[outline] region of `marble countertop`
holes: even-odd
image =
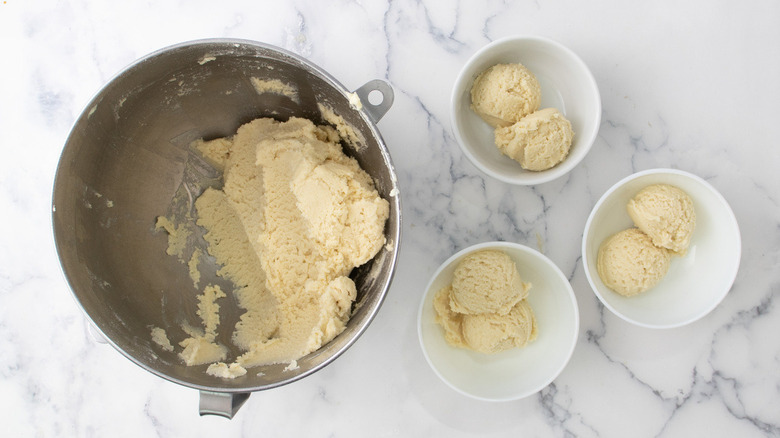
[[[4,436],[297,436],[321,437],[404,436],[579,436],[583,437],[780,436],[780,161],[780,3],[773,1],[624,2],[619,0],[532,2],[367,1],[177,1],[131,2],[8,0],[0,3],[0,38],[4,53],[0,79],[0,211],[0,415]],[[376,77],[390,82],[395,90],[395,103],[379,125],[397,169],[403,204],[403,237],[395,279],[380,313],[357,343],[328,367],[293,384],[253,394],[234,419],[198,416],[198,392],[163,380],[138,367],[109,346],[95,343],[88,335],[86,321],[61,274],[51,232],[51,190],[58,158],[73,123],[99,88],[133,60],[173,43],[212,37],[246,38],[279,46],[312,60],[352,90]],[[573,286],[581,316],[579,340],[569,364],[554,382],[537,394],[518,401],[498,403],[476,401],[456,393],[437,378],[426,363],[417,340],[416,314],[422,291],[438,264],[463,247],[490,240],[507,240],[538,248],[560,267]],[[580,244],[586,219],[595,202],[614,182],[635,172],[656,167],[678,168],[703,177],[725,196],[739,221],[743,245],[740,271],[727,298],[708,316],[683,328],[655,330],[632,326],[610,313],[592,293],[582,267]],[[494,39],[517,34],[547,36],[571,48],[588,64],[599,85],[603,106],[601,130],[591,152],[572,173],[555,181],[532,187],[510,186],[487,177],[469,162],[456,144],[449,115],[449,92],[460,68],[473,53]]]

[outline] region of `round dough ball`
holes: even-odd
[[[696,217],[692,200],[689,195],[677,187],[665,184],[656,184],[644,188],[629,201],[626,208],[635,225],[652,239],[653,244],[670,250],[679,255],[684,255],[687,251],[695,227]]]
[[[450,297],[450,304],[452,311],[463,314],[495,313],[506,314],[521,300],[527,297],[530,284],[523,283],[512,259],[504,252],[497,250],[483,250],[468,255],[457,266],[453,274],[452,291]]]
[[[505,315],[492,313],[464,316],[462,324],[463,337],[467,345],[473,350],[484,353],[494,353],[517,347],[523,347],[537,337],[537,328],[535,316],[532,309],[527,300],[521,300]]]
[[[631,228],[616,233],[603,242],[598,251],[597,264],[598,275],[607,287],[624,296],[633,296],[654,287],[667,273],[670,263],[670,252],[666,249],[655,246],[649,236],[636,228]]]
[[[502,153],[518,162],[524,169],[534,171],[542,171],[554,167],[566,158],[570,150],[574,135],[571,124],[556,108],[547,108],[535,112],[525,117],[513,125],[496,129],[494,135],[496,146]]]
[[[471,109],[487,123],[493,127],[508,126],[518,121],[523,117],[536,111],[539,107],[541,99],[541,90],[538,80],[527,68],[520,64],[497,64],[478,74],[471,89]]]

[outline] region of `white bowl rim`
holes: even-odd
[[[580,320],[578,303],[572,286],[568,279],[554,262],[539,251],[520,243],[504,241],[490,241],[472,245],[462,249],[451,256],[441,264],[431,276],[423,292],[417,312],[417,326],[418,342],[428,365],[442,382],[457,392],[474,399],[491,402],[504,402],[522,399],[537,393],[552,383],[561,373],[569,363],[576,347],[579,336]],[[519,250],[539,259],[552,268],[556,274],[566,286],[566,292],[572,303],[574,314],[574,325],[575,329],[564,359],[549,379],[532,391],[513,396],[498,398],[492,398],[481,396],[467,392],[453,384],[440,373],[430,357],[424,343],[422,332],[422,326],[423,310],[432,285],[441,273],[456,260],[465,254],[481,250],[486,248],[510,248]]]
[[[732,287],[738,273],[741,260],[742,245],[739,227],[735,214],[722,194],[709,183],[699,176],[683,170],[668,168],[654,168],[633,173],[623,178],[611,186],[600,198],[592,209],[586,222],[583,234],[581,247],[583,267],[590,287],[601,303],[615,315],[628,322],[642,327],[654,329],[668,329],[681,327],[697,321],[707,315],[721,303]],[[615,309],[601,294],[596,286],[595,281],[592,277],[588,268],[589,260],[586,248],[588,236],[594,216],[604,202],[616,191],[628,182],[646,176],[656,174],[672,174],[687,177],[697,182],[710,191],[725,208],[727,219],[738,232],[737,247],[737,262],[733,272],[729,278],[728,286],[724,287],[719,297],[708,307],[691,319],[669,324],[652,324],[632,319]]]
[[[497,39],[487,44],[478,50],[468,59],[459,72],[453,85],[450,100],[450,115],[453,133],[460,148],[471,162],[476,167],[484,173],[505,183],[530,186],[549,182],[566,174],[572,170],[582,161],[597,138],[601,122],[602,105],[600,93],[596,80],[587,64],[572,50],[555,40],[537,35],[512,35]],[[545,171],[538,172],[538,177],[531,180],[514,178],[497,173],[482,163],[465,144],[461,131],[460,125],[457,121],[456,102],[461,94],[457,93],[460,84],[467,80],[465,74],[469,66],[475,62],[486,52],[499,45],[510,43],[515,41],[533,41],[548,44],[565,53],[576,63],[580,65],[585,73],[585,76],[596,95],[596,119],[592,131],[587,133],[587,137],[583,137],[586,151],[580,157],[571,157],[553,168]]]

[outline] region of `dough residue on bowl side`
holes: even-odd
[[[153,342],[159,346],[165,351],[172,352],[174,348],[169,339],[165,330],[159,327],[151,327],[151,338]]]
[[[250,80],[256,92],[260,94],[270,93],[284,96],[296,103],[300,103],[297,88],[278,79],[261,79],[253,76]]]
[[[343,117],[336,113],[333,109],[328,106],[318,103],[318,107],[324,120],[333,125],[341,138],[352,148],[357,151],[365,147],[366,141],[362,134],[345,121]]]

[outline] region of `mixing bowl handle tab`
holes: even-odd
[[[376,79],[366,83],[353,92],[359,97],[364,111],[373,123],[378,123],[381,118],[385,115],[392,105],[394,100],[394,93],[390,84],[382,80]],[[382,98],[381,103],[373,104],[368,96],[375,91],[381,94]]]
[[[232,419],[241,406],[246,402],[251,393],[225,393],[200,390],[199,411],[200,415],[217,415]]]

